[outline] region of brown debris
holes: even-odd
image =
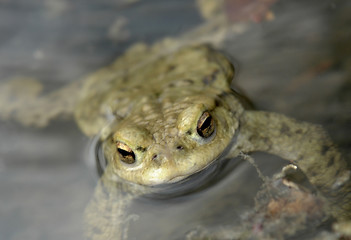
[[[231,22],[246,21],[252,21],[258,23],[264,21],[269,21],[274,20],[274,12],[270,11],[270,7],[279,0],[224,0],[224,7],[226,14],[228,18]]]
[[[287,197],[277,199],[273,199],[268,203],[267,210],[267,218],[278,218],[282,215],[288,215],[292,216],[300,214],[305,214],[310,217],[316,217],[316,218],[320,217],[323,205],[321,201],[317,198],[315,198],[312,194],[294,189],[291,189]]]

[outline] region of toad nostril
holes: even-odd
[[[156,153],[154,156],[153,154],[152,160],[155,160],[158,156]]]
[[[179,145],[175,148],[178,150],[183,150],[185,148],[183,146]]]

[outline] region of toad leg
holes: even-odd
[[[330,214],[339,219],[351,219],[351,184],[350,173],[346,161],[321,126],[305,122],[301,122],[285,116],[281,114],[259,111],[246,111],[243,115],[240,121],[240,128],[237,142],[232,149],[230,155],[237,156],[240,152],[247,153],[255,151],[262,151],[277,155],[287,160],[296,165],[302,170],[309,180],[322,194],[328,201]]]
[[[100,179],[97,186],[96,186],[94,194],[87,207],[84,214],[84,220],[85,224],[84,228],[86,239],[93,240],[101,240],[116,239],[121,240],[128,239],[129,223],[138,219],[138,216],[134,214],[128,214],[128,208],[135,197],[138,197],[138,195],[123,190],[123,184],[110,179],[109,175],[109,171],[106,171]]]

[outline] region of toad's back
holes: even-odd
[[[76,109],[75,116],[79,126],[88,135],[94,135],[110,122],[116,119],[123,119],[130,114],[135,118],[130,121],[144,122],[149,125],[154,123],[154,120],[166,117],[168,112],[174,112],[185,108],[187,106],[174,104],[181,99],[190,98],[200,92],[208,92],[208,94],[217,94],[229,88],[233,73],[232,65],[220,54],[206,45],[200,45],[183,48],[179,51],[160,55],[160,49],[150,48],[141,44],[133,47],[111,65],[100,70],[89,77],[82,91],[81,100]],[[175,117],[170,115],[170,120]],[[143,113],[148,113],[146,117]]]
[[[115,175],[129,181],[144,185],[152,185],[179,181],[203,169],[220,157],[229,145],[238,127],[238,120],[243,110],[241,104],[234,96],[229,86],[234,74],[234,69],[228,60],[223,55],[206,45],[189,46],[178,50],[160,54],[160,50],[156,48],[149,48],[142,45],[138,45],[127,52],[112,65],[97,72],[89,78],[82,92],[82,99],[76,109],[76,121],[86,135],[92,135],[101,131],[99,136],[103,143],[104,154]]]

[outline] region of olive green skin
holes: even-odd
[[[161,54],[159,49],[137,44],[111,65],[91,75],[85,83],[80,100],[75,111],[75,118],[82,131],[88,135],[94,135],[99,133],[108,165],[96,189],[95,194],[86,211],[87,238],[92,239],[126,239],[128,220],[126,209],[133,198],[150,190],[148,187],[180,181],[204,169],[226,153],[226,157],[232,157],[256,151],[263,151],[280,156],[301,169],[310,181],[328,201],[327,212],[339,219],[347,219],[351,217],[351,190],[350,172],[344,159],[327,135],[321,126],[295,120],[281,114],[245,109],[230,85],[234,75],[234,68],[225,56],[207,45],[200,44]],[[197,132],[198,122],[204,111],[212,115],[215,132],[208,138],[201,137]],[[130,164],[123,162],[116,146],[119,142],[129,147],[135,156],[135,161]],[[113,228],[111,222],[113,218]]]

